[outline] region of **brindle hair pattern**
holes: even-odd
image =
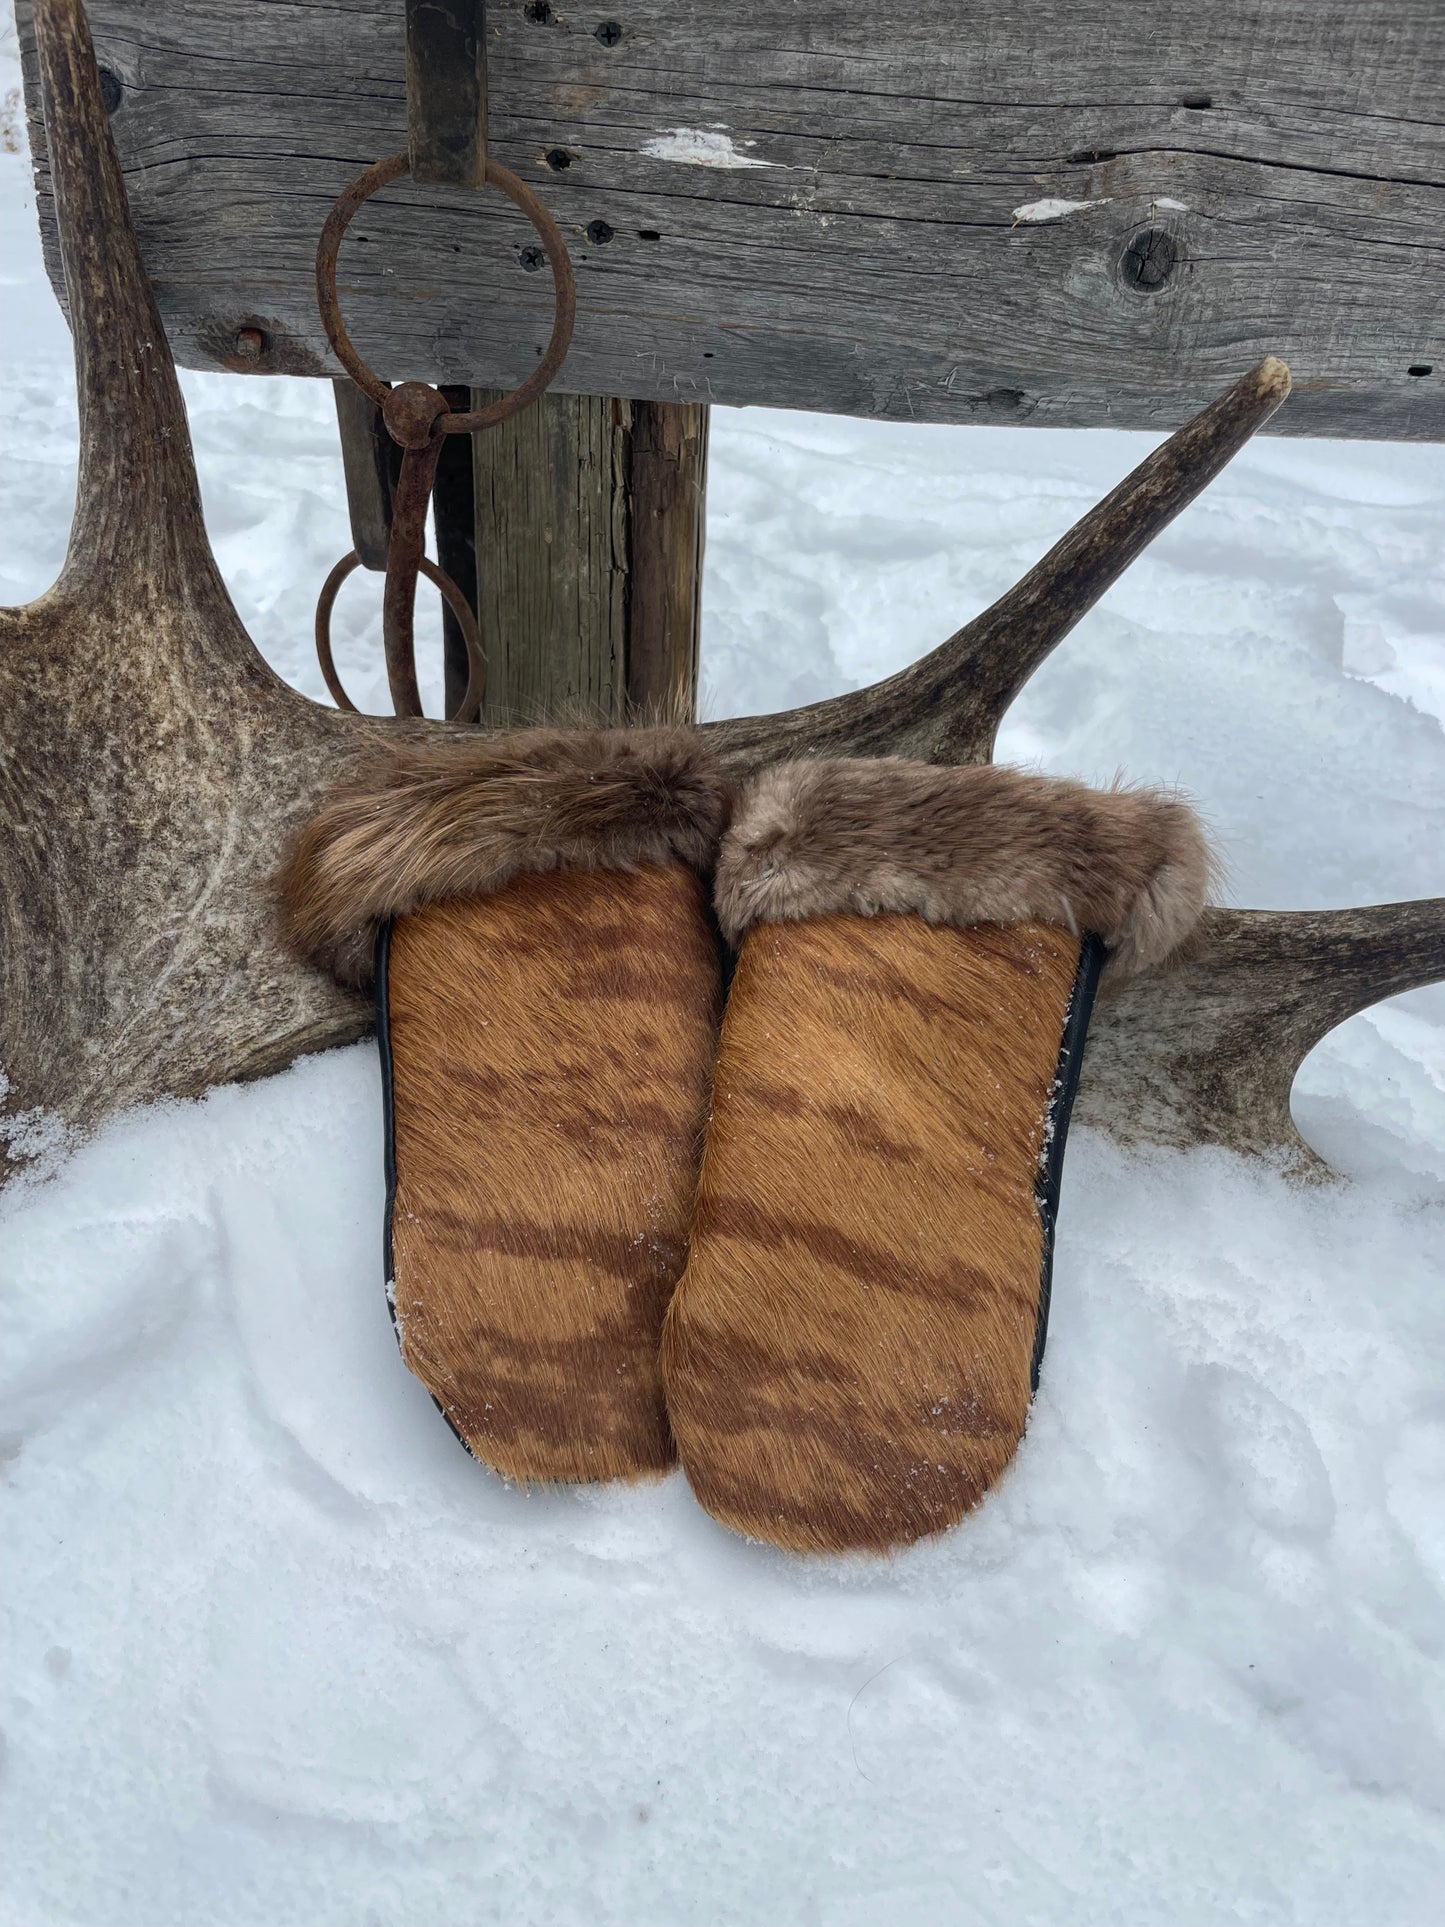
[[[532,729],[498,737],[463,731],[395,746],[349,770],[319,804],[286,851],[276,880],[282,929],[293,946],[346,983],[369,985],[378,927],[430,903],[497,891],[517,876],[561,869],[622,870],[657,864],[709,870],[727,817],[730,789],[704,736],[692,727],[605,730]]]
[[[919,917],[886,913],[873,920],[844,915],[756,926],[744,939],[724,1019],[689,1261],[664,1325],[662,1376],[682,1464],[701,1503],[721,1522],[749,1537],[798,1551],[886,1550],[955,1524],[1007,1465],[1026,1424],[1044,1248],[1035,1192],[1049,1100],[1081,946],[1067,931],[1038,924],[933,930]]]
[[[375,931],[390,921],[383,1038],[390,1069],[392,1299],[402,1352],[476,1457],[518,1480],[591,1480],[656,1474],[672,1459],[657,1356],[663,1312],[682,1265],[705,1120],[720,993],[720,946],[700,870],[710,870],[730,791],[698,732],[679,728],[598,731],[534,730],[499,739],[460,734],[401,747],[342,780],[298,836],[281,876],[282,916],[295,944],[349,982],[366,981]]]
[[[1197,815],[1182,797],[1154,789],[1119,786],[1106,790],[999,766],[943,767],[882,759],[786,762],[764,772],[743,796],[721,852],[715,892],[720,924],[732,942],[755,920],[805,918],[833,911],[907,911],[957,927],[1038,919],[1102,936],[1109,950],[1108,978],[1116,983],[1175,954],[1198,923],[1217,865]]]
[[[959,1521],[1007,1465],[1027,1423],[1045,1241],[1037,1194],[1063,1038],[1081,956],[1081,932],[1101,929],[1128,970],[1175,950],[1198,916],[1210,870],[1206,842],[1187,805],[1142,791],[1101,792],[992,769],[942,770],[886,761],[794,764],[767,772],[740,799],[719,856],[716,897],[722,927],[742,943],[724,1017],[689,1261],[663,1328],[663,1379],[677,1447],[692,1488],[713,1516],[744,1535],[798,1551],[887,1550]]]
[[[719,956],[703,886],[691,870],[648,867],[634,871],[523,876],[494,895],[431,905],[397,922],[391,936],[387,994],[393,1073],[392,1297],[403,1355],[473,1453],[505,1476],[530,1482],[623,1479],[661,1473],[673,1459],[657,1361],[664,1311],[682,1268],[707,1110],[719,995]]]

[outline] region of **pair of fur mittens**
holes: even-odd
[[[782,764],[735,793],[694,729],[462,737],[396,752],[331,795],[300,836],[282,880],[292,940],[349,982],[376,981],[388,1099],[388,1282],[402,1351],[473,1454],[518,1480],[624,1479],[663,1471],[676,1453],[703,1505],[734,1530],[795,1550],[885,1549],[954,1524],[1004,1468],[1022,1435],[1042,1346],[1059,1160],[1098,964],[1127,973],[1164,960],[1198,919],[1210,871],[1203,833],[1185,804],[1147,791],[1100,791],[992,767],[945,769],[886,760]],[[724,1005],[719,930],[738,956]]]

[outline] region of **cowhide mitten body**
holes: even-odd
[[[682,730],[531,733],[473,743],[455,740],[398,753],[330,799],[304,833],[287,877],[288,919],[296,940],[353,982],[367,975],[376,932],[385,930],[376,989],[389,1102],[389,1287],[402,1354],[472,1453],[506,1476],[531,1482],[628,1478],[661,1472],[673,1459],[657,1353],[664,1311],[683,1264],[715,1045],[721,963],[702,872],[712,864],[727,792],[698,734]]]
[[[788,764],[766,773],[743,799],[718,861],[719,922],[741,949],[725,1012],[689,1262],[666,1319],[662,1357],[668,1408],[684,1468],[701,1502],[725,1525],[793,1550],[889,1549],[955,1524],[1005,1468],[1026,1426],[1047,1309],[1052,1199],[1099,955],[1107,944],[1114,974],[1146,967],[1176,949],[1200,914],[1210,869],[1199,824],[1181,801],[1147,792],[1103,792],[996,768],[945,769],[886,761]]]

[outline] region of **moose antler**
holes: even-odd
[[[346,759],[387,737],[447,726],[383,721],[317,707],[281,682],[262,661],[229,600],[206,538],[184,410],[170,354],[138,255],[81,0],[33,0],[48,150],[74,338],[81,417],[81,458],[72,541],[60,583],[28,608],[0,612],[0,1140],[22,1142],[28,1116],[86,1129],[124,1104],[279,1069],[299,1053],[352,1040],[369,1026],[369,1009],[278,946],[263,882],[290,830]],[[1214,912],[1193,961],[1171,975],[1137,980],[1095,1017],[1079,1114],[1133,1139],[1284,1151],[1300,1169],[1321,1168],[1293,1133],[1287,1091],[1298,1061],[1325,1030],[1374,998],[1445,975],[1445,900],[1333,913]],[[1029,674],[1138,554],[1285,399],[1288,371],[1269,359],[1159,448],[1007,595],[918,664],[873,688],[795,711],[711,725],[722,754],[740,773],[798,753],[900,753],[937,761],[986,761],[1002,714]]]
[[[901,755],[939,763],[988,762],[1003,714],[1030,676],[1152,540],[1194,499],[1286,399],[1290,390],[1289,370],[1270,356],[1152,453],[999,600],[920,661],[872,687],[780,714],[730,720],[715,726],[726,758],[741,770],[797,755]]]
[[[1290,1091],[1303,1058],[1333,1027],[1374,1002],[1445,978],[1445,898],[1331,911],[1211,910],[1189,959],[1169,972],[1137,978],[1115,997],[1104,997],[1094,1008],[1075,1116],[1126,1142],[1177,1145],[1207,1143],[1275,1158],[1298,1177],[1328,1176],[1328,1167],[1298,1135],[1290,1113]]]
[[[282,684],[260,657],[233,608],[207,541],[184,407],[168,345],[140,261],[80,0],[35,0],[34,19],[78,385],[81,457],[71,542],[59,583],[30,606],[0,615],[0,1052],[11,1138],[18,1113],[43,1111],[65,1125],[85,1127],[125,1103],[279,1068],[300,1052],[362,1034],[368,1011],[290,958],[270,939],[260,883],[306,800],[373,732],[366,720],[320,708]]]

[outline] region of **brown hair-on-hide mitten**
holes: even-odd
[[[1114,971],[1138,971],[1175,951],[1200,915],[1212,866],[1196,817],[1179,799],[1142,790],[1104,791],[990,767],[947,769],[885,761],[793,763],[765,772],[742,798],[719,855],[715,895],[720,923],[741,948],[722,1026],[690,1257],[664,1325],[663,1378],[678,1451],[697,1496],[721,1522],[749,1536],[796,1550],[889,1549],[954,1524],[1008,1464],[1026,1423],[1046,1307],[1050,1230],[1044,1202],[1056,1185],[1072,1077],[1077,1068],[1098,935],[1110,945]]]
[[[592,1480],[658,1473],[674,1456],[661,1395],[658,1349],[663,1313],[683,1263],[715,1043],[721,961],[700,869],[711,868],[729,791],[701,737],[689,728],[534,732],[399,748],[341,784],[298,837],[281,878],[283,916],[294,943],[352,983],[368,980],[375,932],[390,923],[384,980],[377,983],[394,1177],[388,1208],[392,1301],[402,1353],[474,1455],[519,1480]]]

